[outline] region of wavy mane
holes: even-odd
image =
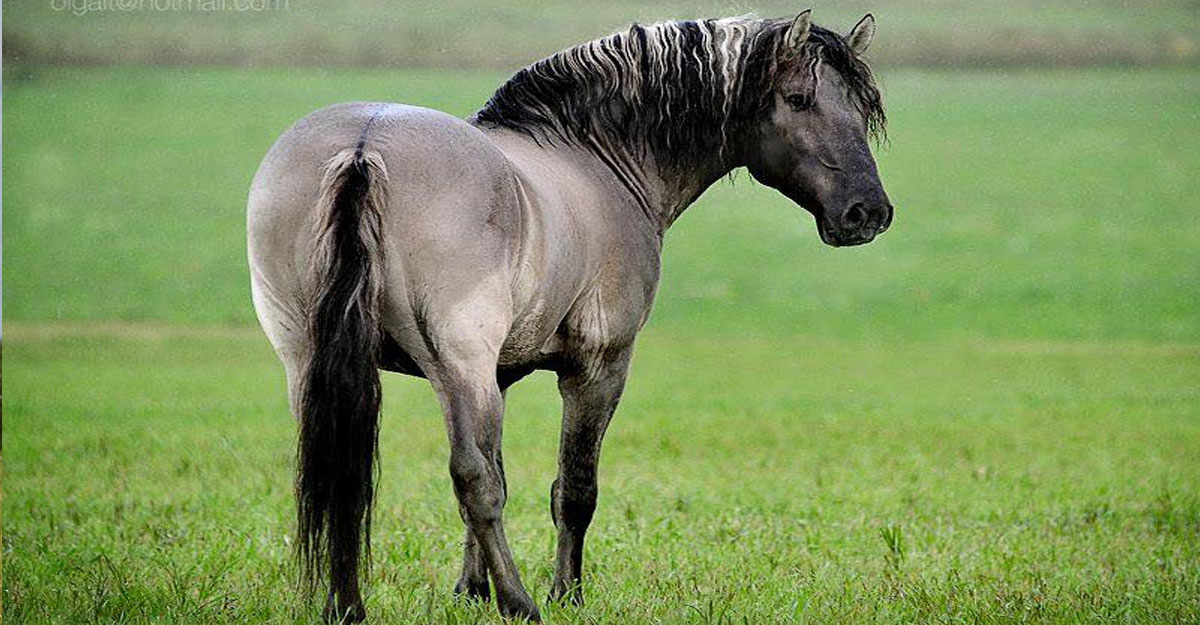
[[[743,18],[671,22],[643,26],[634,23],[629,30],[579,45],[534,63],[513,75],[472,118],[473,122],[510,128],[528,134],[540,142],[570,142],[589,147],[629,143],[629,137],[640,137],[661,161],[680,162],[679,155],[702,151],[724,155],[728,135],[770,103],[772,90],[780,72],[784,34],[791,20],[762,20]],[[827,64],[841,75],[872,136],[882,136],[887,122],[881,98],[868,66],[853,54],[842,36],[813,24],[802,53],[813,75],[820,64]]]

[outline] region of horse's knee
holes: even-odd
[[[557,527],[573,531],[584,531],[589,526],[597,506],[598,489],[594,479],[574,484],[560,477],[553,482],[552,489],[552,516]]]

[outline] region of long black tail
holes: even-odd
[[[327,162],[316,212],[316,244],[309,267],[307,329],[310,348],[299,403],[299,437],[295,488],[298,512],[297,549],[307,590],[314,592],[328,571],[331,595],[341,605],[357,601],[359,565],[369,560],[371,514],[381,392],[377,366],[382,332],[378,315],[382,286],[381,210],[384,205],[387,173],[381,154],[359,148],[344,150]]]

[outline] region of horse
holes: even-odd
[[[457,595],[495,600],[501,615],[539,621],[539,611],[523,585],[506,539],[502,513],[507,495],[501,446],[505,391],[535,369],[556,372],[563,406],[558,473],[550,488],[551,515],[558,534],[551,600],[581,603],[584,540],[597,504],[597,468],[603,439],[624,388],[636,335],[646,321],[657,289],[664,232],[708,186],[740,167],[813,214],[821,240],[832,247],[868,243],[888,228],[894,215],[868,144],[884,132],[886,119],[879,90],[862,56],[875,34],[875,19],[867,14],[845,36],[815,25],[810,10],[778,20],[741,17],[640,25],[554,54],[517,72],[472,116],[464,120],[435,110],[393,103],[340,103],[309,114],[281,135],[261,161],[248,198],[248,250],[253,301],[259,321],[285,369],[290,407],[299,427],[296,468],[297,555],[307,593],[325,592],[323,616],[329,622],[359,622],[366,616],[360,581],[369,561],[371,512],[376,479],[381,370],[426,378],[437,395],[450,443],[449,470],[466,534]]]

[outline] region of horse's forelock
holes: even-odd
[[[828,65],[839,74],[849,90],[852,99],[866,121],[870,134],[881,139],[886,131],[886,116],[881,95],[869,66],[851,49],[846,41],[841,35],[820,27],[813,26],[808,44],[811,48],[806,54],[816,55],[820,63]]]
[[[784,37],[791,20],[769,20],[764,23],[757,41],[743,67],[744,76],[740,111],[750,116],[768,105],[776,83],[787,69],[799,65],[808,71],[816,73],[820,65],[827,65],[841,76],[855,105],[863,116],[870,134],[881,139],[886,132],[886,117],[881,95],[869,66],[854,53],[841,35],[814,24],[799,56],[785,50]]]

